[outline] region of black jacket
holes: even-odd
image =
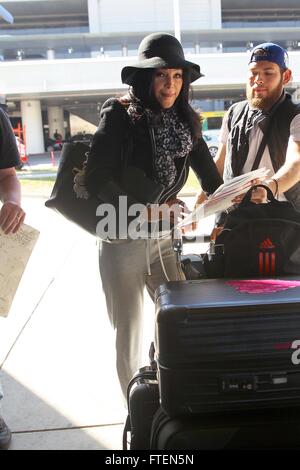
[[[153,178],[153,164],[155,153],[153,142],[152,130],[144,117],[136,125],[132,125],[131,121],[125,108],[117,99],[111,98],[104,103],[101,112],[99,126],[94,136],[86,170],[86,185],[89,192],[97,196],[104,202],[111,202],[108,189],[108,182],[113,182],[115,197],[126,194],[119,183],[123,163],[122,159],[126,159],[128,164],[135,166],[143,170],[149,178]],[[164,194],[160,202],[164,202],[177,196],[187,180],[190,165],[195,172],[204,191],[211,195],[223,181],[218,172],[204,139],[200,139],[186,159],[182,158],[176,161],[177,171],[177,177],[175,182],[168,194]],[[139,202],[128,195],[128,204]]]
[[[271,117],[268,129],[267,145],[269,150],[270,156],[275,174],[285,162],[288,143],[290,135],[290,125],[293,118],[300,113],[300,104],[293,102],[289,94],[285,92],[285,99],[276,109]],[[242,124],[245,116],[249,110],[249,105],[247,100],[233,104],[229,111],[228,128],[231,133],[235,132],[243,132]],[[225,181],[229,180],[241,174],[242,168],[245,162],[239,161],[232,161],[227,154],[225,162],[224,177]],[[284,193],[285,197],[292,202],[297,210],[300,210],[300,182],[298,182]],[[240,157],[237,151],[236,158]]]

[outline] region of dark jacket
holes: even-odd
[[[284,163],[286,158],[286,154],[290,133],[290,125],[293,118],[300,113],[300,104],[294,103],[287,92],[284,100],[276,109],[270,119],[268,130],[267,144],[275,174]],[[245,113],[248,113],[249,107],[248,100],[233,104],[229,111],[228,127],[231,133],[233,129],[236,132],[239,128],[242,133],[242,123],[244,119]],[[226,157],[224,172],[224,179],[228,180],[241,174],[242,168],[245,162],[233,161]],[[300,184],[299,182],[284,193],[286,198],[291,201],[298,210],[300,210]]]
[[[149,178],[153,179],[153,164],[155,153],[155,146],[153,142],[153,131],[149,126],[145,116],[141,118],[137,124],[133,125],[124,106],[117,99],[111,98],[104,103],[101,112],[99,126],[94,136],[86,170],[86,185],[89,192],[97,196],[104,202],[111,202],[109,191],[107,190],[109,182],[113,182],[116,197],[125,194],[119,182],[124,159],[128,160],[126,164],[135,166],[143,170]],[[176,160],[177,177],[172,187],[168,190],[168,194],[164,193],[159,202],[164,202],[177,196],[187,180],[190,165],[195,172],[204,191],[209,194],[215,191],[219,185],[223,182],[217,171],[216,167],[204,140],[200,139],[186,159],[182,158]],[[139,202],[128,194],[128,204]]]

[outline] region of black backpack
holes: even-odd
[[[205,257],[204,263],[208,277],[268,277],[300,274],[300,212],[296,210],[290,202],[276,200],[270,189],[263,185],[257,185],[250,188],[237,208],[232,210],[226,217],[224,227],[220,234],[216,238],[213,253]],[[251,202],[251,196],[253,189],[260,186],[266,189],[269,203],[256,204]]]

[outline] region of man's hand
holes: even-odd
[[[252,190],[251,202],[258,204],[267,202],[267,193],[265,189],[263,188],[256,188]],[[273,193],[274,194],[276,190],[276,184],[274,180],[264,180],[256,179],[251,181],[251,186],[254,186],[259,184],[263,184],[270,187],[270,188]],[[238,204],[241,202],[245,195],[245,193],[235,197],[232,201],[233,204]]]
[[[256,188],[252,190],[251,201],[252,202],[256,204],[263,203],[267,202],[267,193],[265,189],[263,188]],[[245,195],[245,193],[235,197],[232,201],[233,204],[240,204],[243,199]]]
[[[0,211],[0,226],[5,233],[6,234],[12,233],[16,233],[21,226],[25,218],[25,213],[19,205],[14,202],[6,201],[3,205]]]

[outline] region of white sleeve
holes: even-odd
[[[294,141],[300,141],[300,114],[297,114],[292,120],[290,126],[290,139]]]
[[[228,113],[229,115],[228,111],[224,116],[222,121],[222,125],[220,131],[218,141],[219,139],[219,142],[226,144],[229,132],[228,127]]]

